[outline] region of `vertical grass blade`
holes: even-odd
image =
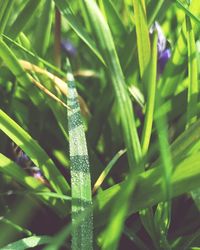
[[[196,52],[196,46],[194,32],[192,26],[190,17],[186,16],[186,25],[187,33],[188,53],[188,74],[189,80],[188,91],[188,95],[187,116],[187,122],[186,127],[188,127],[197,120],[197,115],[198,93],[199,89],[198,88],[198,68]],[[192,197],[194,200],[198,208],[200,209],[200,188],[198,188],[198,189],[191,192]]]
[[[145,1],[143,0],[133,0],[133,2],[135,18],[136,31],[137,39],[138,57],[139,61],[140,73],[141,77],[143,78],[145,71],[146,70],[150,60],[150,43],[148,25],[147,26],[146,10]]]
[[[123,184],[121,189],[114,203],[111,216],[110,215],[110,220],[108,226],[104,232],[103,237],[103,245],[101,249],[105,250],[109,250],[111,249],[113,250],[118,249],[118,245],[124,225],[125,220],[127,216],[128,211],[130,204],[130,198],[133,193],[134,189],[136,185],[136,178],[135,174],[132,173],[129,177]],[[114,231],[115,233],[112,232]]]
[[[69,93],[67,98],[67,102],[71,110],[68,110],[68,118],[69,140],[70,155],[71,169],[71,179],[72,201],[72,226],[74,226],[72,232],[72,249],[75,250],[80,249],[84,250],[88,250],[93,249],[93,214],[92,210],[86,217],[83,216],[82,222],[78,228],[76,226],[77,221],[80,214],[85,212],[88,208],[92,206],[91,182],[88,155],[86,142],[83,124],[81,116],[80,109],[77,97],[78,97],[73,76],[71,71],[69,62],[67,60],[67,71],[68,89]]]
[[[53,16],[53,10],[54,4],[52,0],[49,0],[45,2],[43,8],[40,18],[38,21],[38,23],[37,27],[34,47],[36,51],[38,54],[39,55],[44,57],[46,51],[49,45],[49,41],[51,29],[52,22]]]
[[[15,1],[9,0],[2,1],[4,0],[0,1],[2,2],[0,8],[1,6],[0,17],[0,33],[1,35],[4,31],[5,30],[8,19],[11,13],[14,2]]]
[[[156,87],[157,64],[157,32],[155,32],[153,39],[152,55],[151,58],[149,74],[149,80],[147,83],[147,100],[145,117],[144,126],[142,136],[142,151],[143,155],[146,155],[147,151],[149,146],[152,129],[153,120],[154,112],[155,99]]]
[[[124,80],[124,76],[121,68],[115,47],[113,38],[110,30],[106,22],[95,1],[91,1],[85,0],[84,2],[91,25],[92,31],[97,42],[99,48],[108,67],[109,73],[112,81],[113,87],[115,92],[116,100],[118,104],[122,127],[124,139],[126,145],[130,169],[133,169],[136,161],[138,163],[141,159],[141,148],[135,123],[131,100],[128,91],[126,84]]]
[[[172,172],[173,168],[172,157],[169,145],[168,138],[169,138],[168,134],[167,121],[166,114],[164,113],[161,114],[155,118],[157,132],[158,138],[158,142],[160,150],[161,162],[162,174],[162,178],[161,187],[163,191],[163,197],[165,197],[166,202],[160,203],[158,205],[154,216],[155,226],[157,232],[159,243],[160,248],[169,249],[171,249],[167,239],[167,236],[170,223],[171,215],[171,207],[172,185]],[[155,108],[159,109],[161,102],[161,101],[159,93],[158,92],[157,101],[157,107]]]
[[[188,94],[187,116],[187,127],[197,119],[197,117],[192,115],[196,114],[197,110],[198,96],[198,68],[196,52],[196,47],[194,34],[190,18],[186,16],[186,25],[187,33],[188,53],[188,75],[189,79]]]

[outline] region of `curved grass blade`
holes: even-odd
[[[124,138],[127,150],[130,170],[134,168],[135,162],[138,163],[141,159],[141,148],[138,136],[130,97],[128,93],[128,89],[124,80],[124,76],[121,68],[115,47],[111,32],[106,22],[95,1],[91,1],[85,0],[84,4],[88,14],[88,19],[90,20],[92,31],[98,42],[98,47],[99,47],[108,68],[112,82],[115,93],[117,103],[119,108],[119,112],[121,120]]]
[[[34,234],[29,230],[24,228],[18,225],[12,221],[2,216],[0,218],[0,222],[2,222],[6,224],[11,226],[12,227],[17,231],[26,235],[27,236],[31,236]]]
[[[47,179],[50,183],[53,189],[60,194],[67,194],[69,191],[69,186],[65,179],[58,170],[54,163],[53,162],[46,153],[33,138],[15,122],[1,110],[0,111],[0,129],[23,150],[29,157],[35,165],[39,167]]]
[[[163,196],[163,192],[161,189],[161,185],[163,177],[162,170],[158,167],[151,170],[146,171],[138,176],[136,188],[137,192],[134,193],[128,214],[129,215],[135,213],[140,210],[146,208],[150,207],[162,201],[165,201],[166,197]],[[176,166],[171,179],[171,188],[173,191],[170,198],[175,197],[199,187],[200,169],[200,158],[199,151],[191,156],[185,159]],[[98,226],[102,225],[106,222],[107,214],[109,214],[113,206],[113,202],[116,196],[120,191],[123,183],[115,185],[114,186],[104,191],[100,192],[97,196],[98,209],[95,210],[95,225]]]
[[[9,250],[14,249],[23,250],[35,247],[49,243],[51,241],[51,237],[49,236],[41,235],[43,236],[33,236],[26,238],[21,239],[15,242],[11,243],[6,246],[5,246],[1,249]]]
[[[83,124],[81,116],[80,109],[78,101],[78,96],[75,85],[74,79],[71,71],[69,62],[67,60],[67,71],[68,89],[69,93],[67,99],[67,103],[72,110],[68,110],[68,118],[69,140],[70,155],[71,175],[72,204],[72,226],[76,224],[77,219],[80,214],[85,212],[88,208],[92,207],[91,180],[90,175],[89,162],[86,142]],[[90,213],[85,219],[84,217],[81,224],[78,228],[74,227],[72,233],[72,249],[79,249],[88,250],[93,249],[93,214],[92,209]]]
[[[63,213],[63,204],[58,200],[52,199],[55,197],[51,196],[45,195],[46,192],[49,193],[50,189],[42,184],[37,180],[31,176],[28,176],[26,172],[14,162],[5,156],[1,154],[0,155],[0,172],[12,177],[15,181],[26,187],[31,191],[34,191],[42,193],[39,197],[41,201],[42,201],[46,204],[47,202],[59,215],[64,214],[63,215],[67,213],[65,212]]]
[[[93,189],[93,193],[95,193],[97,189],[101,186],[103,182],[111,170],[114,165],[117,161],[126,151],[127,150],[120,150],[112,159],[105,168],[104,170],[99,177],[95,183]]]

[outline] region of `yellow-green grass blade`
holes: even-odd
[[[185,6],[184,5],[181,1],[177,0],[176,1],[177,5],[182,9],[183,9],[183,10],[187,16],[191,18],[193,21],[197,22],[197,24],[200,24],[200,18],[199,18],[195,15]]]
[[[198,84],[198,68],[196,52],[196,47],[195,38],[191,22],[190,17],[186,17],[187,40],[188,46],[188,76],[189,80],[188,91],[188,95],[187,114],[187,127],[197,119],[197,117],[192,115],[197,112],[198,94],[198,89],[199,91]]]
[[[168,131],[166,115],[167,114],[163,113],[156,117],[155,121],[156,125],[156,129],[161,160],[161,163],[159,167],[161,169],[162,177],[162,183],[161,187],[163,192],[164,202],[159,203],[156,209],[154,217],[154,222],[156,233],[159,243],[159,248],[170,249],[170,245],[167,239],[168,231],[170,223],[171,217],[171,199],[173,191],[171,182],[173,169],[172,156],[170,150],[169,142],[168,140],[169,136]],[[157,98],[157,110],[160,107],[162,102],[160,98],[160,93],[158,93]]]
[[[35,165],[39,167],[47,179],[50,183],[53,189],[60,194],[67,194],[69,191],[69,186],[66,180],[65,179],[58,170],[54,163],[53,162],[46,153],[32,137],[22,128],[13,120],[1,110],[0,111],[0,130],[2,131],[22,149],[29,157]]]
[[[134,193],[133,196],[130,209],[128,215],[135,213],[140,210],[146,208],[150,207],[157,204],[162,201],[165,201],[166,199],[161,188],[163,177],[162,170],[159,168],[155,168],[139,175],[138,180],[136,187],[137,192]],[[171,194],[171,198],[175,197],[188,192],[198,187],[199,187],[200,169],[200,157],[199,153],[196,153],[191,156],[185,159],[176,166],[173,172],[171,180],[171,188],[173,191]],[[106,221],[106,216],[110,211],[113,205],[115,198],[120,191],[123,183],[112,186],[112,187],[106,190],[101,192],[97,195],[97,199],[98,207],[95,212],[95,225],[98,226],[103,225]]]
[[[194,122],[197,120],[197,112],[198,96],[199,87],[198,86],[198,68],[196,52],[196,46],[194,33],[193,31],[190,17],[186,16],[186,25],[187,33],[188,53],[188,74],[189,80],[188,91],[188,95],[187,116],[187,123],[186,127],[188,127]],[[198,208],[200,209],[200,188],[197,189],[192,191],[191,194]],[[196,115],[194,115],[192,114],[196,114]]]
[[[140,75],[142,79],[144,76],[145,71],[147,70],[147,66],[149,65],[151,52],[150,44],[149,31],[147,23],[146,11],[146,7],[145,0],[133,0],[134,13],[136,30],[137,42],[138,57],[139,61]]]
[[[113,206],[107,227],[103,233],[103,239],[102,248],[103,250],[118,249],[118,246],[121,234],[123,230],[124,224],[130,204],[130,200],[135,188],[136,184],[136,179],[135,174],[131,174],[127,180],[125,181],[121,187],[121,189],[116,198],[116,200]],[[112,232],[114,231],[115,233]]]
[[[95,38],[98,42],[98,46],[102,54],[108,68],[109,73],[112,81],[113,87],[115,94],[121,120],[122,127],[125,144],[126,144],[129,163],[130,168],[133,169],[135,162],[139,162],[141,159],[141,148],[137,132],[131,101],[126,84],[124,80],[124,76],[122,71],[116,51],[112,35],[107,23],[106,22],[95,1],[88,1],[84,1],[84,2],[88,15],[88,19],[90,20],[91,26],[92,31]]]
[[[91,211],[85,219],[83,216],[82,223],[76,228],[75,226],[77,222],[78,217],[85,212],[88,208],[92,207],[91,179],[90,174],[89,160],[84,130],[78,99],[78,95],[76,89],[74,78],[72,74],[70,66],[69,61],[67,61],[67,71],[68,89],[69,93],[67,99],[67,103],[71,109],[68,112],[68,118],[69,140],[70,161],[71,171],[71,183],[72,205],[72,224],[73,228],[72,235],[72,249],[82,249],[88,250],[93,249],[93,211]]]
[[[148,150],[149,145],[152,131],[153,120],[154,114],[155,99],[156,93],[156,88],[157,68],[157,33],[155,32],[153,39],[152,52],[151,59],[149,67],[149,71],[148,75],[149,75],[147,83],[147,99],[145,116],[143,132],[142,133],[142,143],[141,141],[142,151],[143,155],[145,156]]]
[[[117,153],[108,164],[105,168],[101,174],[98,178],[93,188],[93,193],[96,192],[96,191],[102,184],[105,179],[108,175],[111,170],[117,161],[126,151],[127,150],[121,150],[117,152]]]

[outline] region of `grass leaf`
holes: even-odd
[[[6,246],[5,246],[1,249],[6,249],[10,250],[13,249],[24,250],[29,248],[36,247],[40,245],[43,245],[49,243],[51,240],[51,238],[52,237],[43,235],[44,236],[33,236],[26,238],[21,239],[15,242],[11,243]]]
[[[76,89],[74,79],[70,67],[69,62],[67,62],[67,76],[69,92],[67,102],[71,110],[68,110],[68,117],[69,139],[70,156],[71,174],[72,205],[72,225],[76,224],[77,217],[87,209],[92,206],[91,181],[88,154],[83,124],[80,111],[80,107],[78,101],[78,95]],[[93,215],[92,211],[86,218],[83,218],[81,225],[77,228],[72,231],[72,249],[83,249],[88,250],[93,249]]]
[[[85,0],[84,3],[87,10],[88,16],[89,21],[90,19],[91,26],[94,36],[98,42],[98,47],[99,47],[108,68],[112,82],[115,93],[117,103],[118,103],[119,110],[122,126],[125,144],[126,144],[129,162],[130,169],[132,169],[135,162],[139,162],[141,159],[141,148],[138,136],[134,118],[130,97],[128,93],[128,89],[124,80],[123,72],[122,71],[117,54],[111,32],[106,22],[95,1],[89,1]]]
[[[134,11],[135,19],[136,30],[137,40],[138,57],[139,61],[140,73],[140,75],[143,79],[144,74],[147,69],[148,64],[149,64],[151,52],[150,47],[149,31],[147,23],[146,12],[145,0],[133,0]]]
[[[67,194],[69,191],[69,186],[68,184],[57,168],[53,162],[46,153],[32,137],[25,131],[15,122],[1,110],[0,111],[0,129],[23,150],[30,158],[35,165],[39,167],[56,192],[60,193],[61,194]]]

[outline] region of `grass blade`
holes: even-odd
[[[5,0],[7,1],[1,1],[3,2],[1,8],[1,12],[0,27],[0,33],[1,35],[4,31],[6,27],[7,22],[11,13],[14,2],[15,1],[9,0]]]
[[[163,194],[163,190],[161,190],[161,185],[163,177],[163,174],[161,169],[157,167],[153,169],[139,175],[138,180],[136,187],[137,192],[134,193],[130,206],[129,215],[134,213],[140,210],[145,208],[150,207],[160,202],[165,200]],[[190,191],[194,189],[199,187],[200,169],[200,156],[198,152],[185,159],[177,165],[172,175],[171,182],[171,189],[174,191],[171,194],[171,198],[182,194]],[[98,208],[95,212],[95,225],[98,226],[103,225],[106,221],[107,215],[113,207],[113,200],[120,191],[123,184],[123,183],[117,184],[106,190],[101,192],[97,196]]]
[[[114,204],[112,212],[109,221],[109,223],[103,235],[103,244],[102,248],[103,250],[118,249],[118,245],[122,231],[123,231],[124,223],[125,220],[127,215],[128,209],[130,205],[130,198],[133,193],[134,189],[136,185],[136,179],[135,174],[131,174],[133,175],[129,175],[129,177],[123,184],[122,188],[118,194],[118,197],[116,197],[116,201]],[[114,229],[115,233],[113,235],[113,231]],[[123,204],[123,206],[120,205]]]
[[[47,0],[49,1],[45,1],[41,15],[39,20],[38,21],[37,29],[36,31],[35,38],[35,42],[34,47],[38,55],[43,56],[44,56],[46,52],[49,45],[49,41],[52,23],[53,15],[53,10],[54,5],[52,0]]]
[[[54,198],[53,194],[52,196],[45,195],[45,192],[50,193],[50,189],[47,187],[43,185],[42,186],[40,182],[31,176],[28,176],[26,172],[14,162],[5,156],[1,154],[0,155],[0,172],[7,175],[12,177],[13,179],[14,180],[30,190],[31,191],[37,191],[41,193],[40,197],[39,195],[40,200],[46,204],[47,203],[60,215],[65,214],[67,213],[63,211],[63,204],[58,200],[52,198]]]
[[[148,64],[149,64],[151,52],[150,50],[150,46],[149,31],[147,23],[146,12],[145,0],[133,0],[134,11],[135,17],[136,32],[137,38],[137,44],[138,54],[140,73],[140,75],[143,79],[144,74],[147,69]]]
[[[40,4],[45,1],[37,0],[33,0],[35,1],[29,0],[27,4],[24,7],[20,13],[17,17],[13,24],[12,24],[10,29],[8,33],[8,36],[12,38],[12,39],[16,39],[19,33],[23,30],[30,20],[32,16],[37,9]]]
[[[46,244],[50,242],[52,237],[43,235],[44,236],[33,236],[26,238],[21,239],[15,242],[11,243],[6,246],[5,245],[2,249],[8,250],[15,249],[24,250],[30,248],[37,247],[37,246]]]
[[[172,57],[168,62],[166,66],[161,79],[159,83],[160,88],[161,86],[162,93],[161,91],[162,95],[166,97],[172,95],[175,91],[177,87],[178,82],[180,82],[176,80],[179,79],[180,74],[181,70],[183,72],[185,71],[183,70],[185,66],[187,55],[186,57],[187,51],[187,46],[186,40],[187,42],[186,33],[186,25],[184,21],[182,27],[182,28],[178,39],[176,45],[172,54]],[[193,0],[189,8],[190,12],[194,15],[198,17],[200,17],[200,5],[198,0]],[[195,22],[193,28],[195,35],[197,31],[198,33],[199,31],[199,26]]]
[[[96,191],[101,185],[107,176],[114,165],[117,161],[126,151],[127,150],[120,150],[113,158],[105,168],[104,170],[99,177],[95,183],[93,189],[93,193],[97,192]]]
[[[188,44],[188,75],[189,79],[188,94],[187,116],[187,127],[197,119],[197,117],[193,115],[197,113],[198,93],[198,67],[196,53],[196,47],[194,33],[192,27],[191,21],[189,17],[186,17],[187,40]]]
[[[121,120],[124,138],[127,149],[129,164],[130,169],[133,169],[134,163],[136,162],[138,163],[141,159],[141,148],[138,136],[134,118],[131,101],[129,96],[128,91],[124,78],[117,54],[111,32],[106,22],[95,1],[89,1],[85,0],[84,3],[88,14],[88,18],[93,26],[91,26],[94,36],[98,42],[98,46],[108,67],[116,97],[119,109],[119,112]]]
[[[157,33],[155,33],[153,38],[152,57],[149,68],[150,68],[149,73],[149,80],[147,83],[148,92],[147,93],[147,100],[145,117],[144,126],[142,134],[142,141],[141,143],[142,147],[142,151],[143,155],[146,155],[149,146],[152,129],[153,120],[154,112],[155,98],[156,90],[156,86],[157,66]]]
[[[60,193],[61,194],[67,194],[69,191],[69,186],[65,179],[58,170],[54,163],[53,162],[46,153],[32,137],[24,130],[8,116],[1,110],[0,111],[0,129],[23,150],[29,157],[35,165],[39,167],[56,192]]]
[[[85,43],[94,53],[103,64],[105,64],[105,63],[102,57],[91,38],[88,36],[87,32],[83,29],[81,24],[77,21],[77,19],[73,13],[70,7],[68,2],[65,0],[66,1],[60,0],[54,0],[56,4],[56,5],[60,11],[64,16],[73,30],[74,30]]]
[[[67,71],[68,89],[69,93],[68,97],[67,102],[71,110],[68,110],[68,118],[69,140],[70,153],[71,173],[71,179],[72,201],[72,226],[76,224],[77,217],[82,213],[88,208],[92,206],[91,182],[88,155],[85,136],[80,110],[77,93],[73,76],[70,67],[69,62],[67,62]],[[78,228],[74,227],[72,234],[72,249],[82,249],[88,250],[93,249],[93,211],[85,218],[84,217],[81,224]]]

